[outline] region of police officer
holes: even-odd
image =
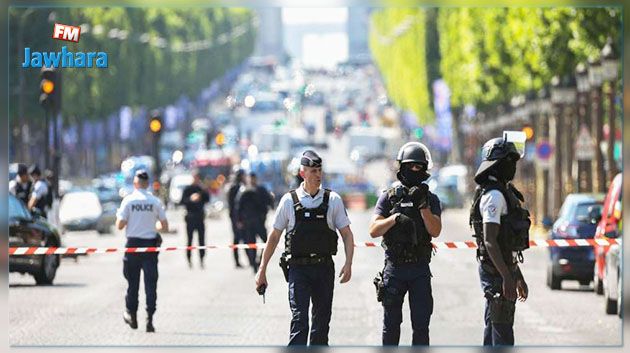
[[[198,170],[192,170],[193,182],[192,184],[185,187],[182,194],[181,204],[185,206],[187,212],[185,217],[187,233],[187,245],[191,247],[193,239],[194,232],[197,232],[199,247],[205,246],[205,226],[204,221],[205,217],[204,210],[204,206],[209,200],[209,194],[202,186],[200,174]],[[204,263],[205,249],[199,248],[200,261],[200,265],[203,269]],[[191,256],[191,251],[187,249],[186,254],[189,266],[192,267]]]
[[[24,202],[24,205],[28,205],[33,184],[29,176],[28,171],[28,167],[23,163],[18,164],[17,173],[15,179],[10,181],[9,186],[9,192]]]
[[[430,317],[433,311],[433,303],[429,263],[432,255],[431,239],[439,236],[442,228],[440,202],[437,196],[429,191],[427,184],[423,183],[430,176],[427,172],[432,166],[431,156],[426,146],[418,142],[409,142],[401,147],[397,156],[398,167],[397,178],[402,183],[390,188],[382,194],[376,204],[373,218],[369,228],[370,235],[374,238],[383,236],[382,245],[385,250],[385,264],[383,272],[379,273],[377,286],[379,291],[378,299],[382,302],[384,309],[382,340],[383,345],[399,345],[400,327],[402,320],[402,307],[405,294],[409,292],[409,298],[413,333],[412,345],[428,345]]]
[[[522,261],[521,251],[528,247],[529,214],[522,206],[523,196],[510,182],[515,176],[517,162],[521,156],[514,143],[502,138],[488,140],[482,149],[482,160],[474,179],[478,186],[475,192],[470,213],[470,223],[474,230],[478,247],[477,254],[481,286],[486,298],[484,319],[485,325],[483,344],[488,346],[505,345],[514,345],[513,325],[516,299],[526,301],[528,294],[528,287],[518,266],[518,261]]]
[[[134,191],[123,199],[117,213],[116,227],[121,230],[126,227],[127,242],[125,247],[159,247],[162,239],[155,229],[157,220],[160,220],[161,230],[168,231],[168,225],[164,209],[160,200],[147,191],[149,184],[148,172],[141,169],[136,172],[133,183]],[[153,323],[153,316],[156,309],[158,270],[158,252],[151,253],[126,253],[124,257],[123,272],[128,284],[126,296],[126,309],[123,315],[124,321],[133,329],[137,328],[138,291],[141,271],[143,272],[147,315],[146,332],[156,332]]]
[[[289,289],[289,301],[292,314],[290,329],[289,345],[324,345],[328,345],[329,324],[331,315],[334,281],[334,264],[331,256],[337,253],[337,228],[343,240],[345,253],[345,262],[339,274],[341,284],[350,281],[353,252],[353,236],[343,202],[338,194],[330,190],[321,188],[322,174],[322,160],[314,151],[306,150],[301,157],[300,173],[304,181],[298,188],[289,192],[282,197],[276,210],[273,228],[269,234],[256,280],[257,289],[267,285],[266,269],[284,230],[286,230],[285,239],[285,252],[281,261]],[[309,338],[309,307],[312,301],[312,319]]]
[[[236,200],[239,191],[244,182],[245,173],[243,169],[237,169],[234,175],[232,183],[229,188],[227,197],[229,213],[230,218],[232,227],[233,235],[233,244],[239,244],[243,239],[243,230],[239,228],[238,221],[236,213]],[[234,247],[233,251],[233,255],[236,267],[238,268],[242,267],[239,260],[238,249]]]
[[[42,217],[47,218],[48,194],[52,192],[49,188],[47,182],[42,178],[40,168],[36,165],[31,165],[28,171],[33,181],[33,186],[28,204],[28,209],[31,210],[34,208],[38,209],[42,216]]]

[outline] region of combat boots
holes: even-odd
[[[129,325],[132,329],[137,329],[138,325],[137,324],[137,318],[136,313],[131,313],[127,311],[124,311],[123,316],[124,322]]]

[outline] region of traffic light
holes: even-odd
[[[416,138],[420,140],[424,135],[424,129],[421,127],[419,127],[414,129],[414,134]]]
[[[59,73],[53,68],[43,67],[40,76],[41,79],[40,84],[40,96],[39,100],[41,106],[47,109],[59,110],[61,101],[61,85]]]
[[[218,146],[223,146],[221,145],[225,144],[225,135],[222,133],[218,133],[215,138],[215,141]]]
[[[160,140],[162,128],[162,119],[161,114],[159,110],[154,110],[150,112],[149,119],[149,130],[152,136],[152,155],[155,161],[154,168],[153,173],[154,171],[155,181],[159,180],[161,173],[160,148]]]
[[[528,141],[532,139],[534,136],[534,130],[531,126],[527,125],[522,128],[522,132],[525,133],[526,137],[526,138]]]
[[[157,134],[161,132],[162,128],[162,124],[161,117],[158,112],[152,112],[149,123],[149,128],[152,133]]]

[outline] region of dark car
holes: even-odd
[[[590,215],[601,209],[603,203],[604,195],[598,194],[570,194],[566,198],[561,208],[559,217],[554,223],[550,232],[550,238],[555,240],[560,239],[574,239],[593,238],[597,226]],[[561,289],[561,281],[566,280],[577,280],[582,285],[588,285],[593,278],[594,252],[592,247],[550,247],[550,261],[547,272],[547,285],[554,290]]]
[[[13,195],[9,195],[8,205],[9,209],[8,217],[9,223],[9,247],[56,247],[61,246],[61,240],[58,231],[42,217],[35,214],[31,214],[23,203]],[[9,256],[9,268],[10,272],[28,273],[32,275],[38,285],[48,285],[52,284],[56,274],[57,269],[60,264],[60,255],[47,255]]]

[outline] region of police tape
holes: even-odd
[[[111,248],[73,247],[9,247],[9,256],[46,255],[73,255],[90,254],[113,253],[117,252],[130,253],[146,253],[206,249],[204,250],[221,249],[263,249],[266,243],[252,243],[248,244],[231,244],[225,245],[187,246],[165,247],[145,247]],[[601,246],[607,246],[621,244],[621,239],[605,239],[565,239],[543,240],[530,240],[530,247],[570,247]],[[437,249],[476,249],[477,245],[475,241],[461,241],[459,242],[432,242],[433,247]],[[381,243],[369,242],[355,243],[355,247],[380,247]]]

